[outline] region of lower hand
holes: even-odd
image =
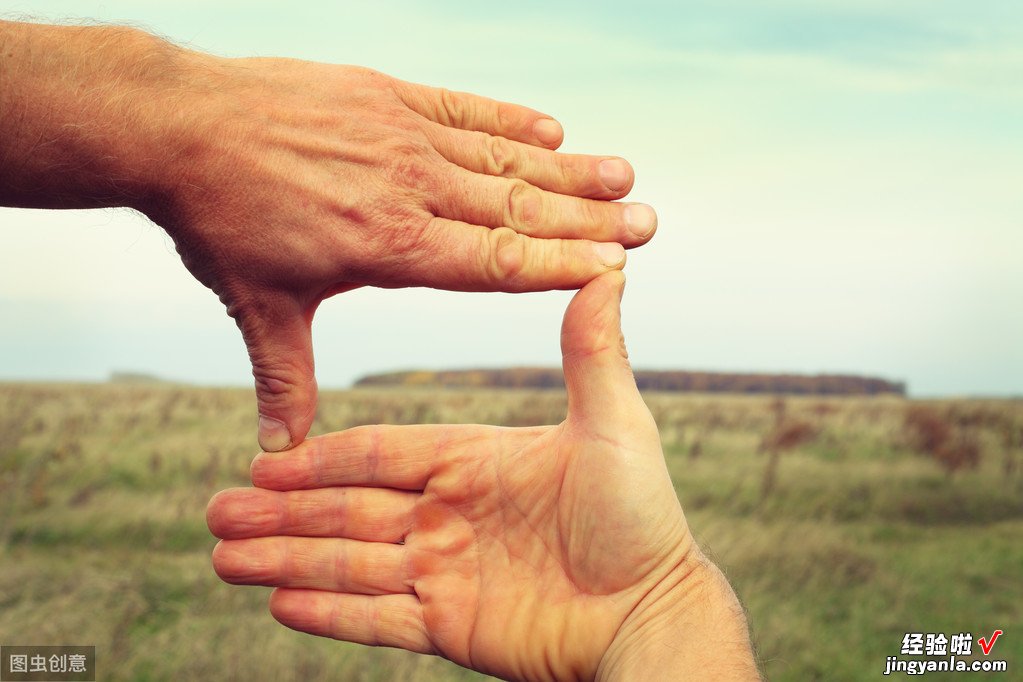
[[[574,298],[565,316],[562,345],[569,404],[567,420],[554,427],[502,428],[483,426],[367,426],[308,440],[289,453],[259,455],[251,467],[255,489],[231,489],[214,497],[207,512],[211,530],[224,540],[214,550],[214,569],[229,583],[277,586],[269,605],[274,617],[289,627],[327,637],[439,654],[467,667],[513,679],[609,679],[643,671],[644,679],[683,679],[682,668],[699,667],[698,677],[724,662],[730,666],[717,679],[755,678],[745,623],[731,590],[694,544],[666,469],[655,424],[637,391],[620,334],[618,303],[624,278],[610,273],[591,282]]]

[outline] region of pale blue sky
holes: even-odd
[[[636,367],[864,373],[908,381],[914,394],[1023,394],[1023,2],[960,3],[928,0],[639,2],[625,12],[595,3],[379,3],[161,2],[13,2],[4,11],[53,18],[86,17],[140,23],[173,39],[225,55],[278,55],[371,66],[400,77],[528,104],[555,115],[566,126],[566,151],[622,155],[632,161],[639,177],[632,197],[656,206],[660,229],[651,245],[630,253],[624,327]],[[147,371],[177,379],[216,384],[249,384],[249,370],[240,337],[214,296],[190,279],[163,233],[128,211],[37,212],[0,209],[0,320],[0,378],[103,379],[113,369]],[[364,373],[402,368],[557,364],[560,316],[571,294],[491,295],[363,290],[324,303],[313,326],[321,385],[343,386]]]

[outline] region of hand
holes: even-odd
[[[601,273],[624,266],[624,249],[647,242],[655,229],[656,215],[645,205],[608,202],[628,194],[635,176],[622,158],[556,154],[563,137],[559,123],[536,111],[479,97],[402,82],[368,69],[277,59],[224,59],[180,49],[138,31],[114,27],[54,27],[0,21],[4,84],[0,92],[0,204],[45,207],[131,206],[143,212],[171,234],[188,270],[218,294],[241,329],[252,362],[260,416],[260,446],[267,450],[282,450],[303,440],[315,416],[316,395],[310,327],[317,305],[328,296],[363,285],[387,287],[423,286],[466,291],[525,291],[579,287]]]
[[[665,467],[656,427],[635,386],[620,332],[618,303],[625,278],[619,272],[596,278],[575,296],[564,317],[562,345],[569,406],[567,419],[558,426],[514,429],[483,426],[390,426],[360,427],[306,441],[289,453],[258,455],[251,468],[255,489],[232,489],[214,496],[207,513],[210,529],[223,540],[213,551],[214,568],[229,583],[278,586],[269,603],[274,617],[291,628],[338,639],[439,654],[470,668],[512,679],[590,679],[642,674],[627,679],[684,679],[684,670],[712,671],[729,664],[715,679],[755,679],[744,619],[729,588],[693,542]]]
[[[207,86],[190,105],[201,110],[198,153],[174,165],[187,169],[171,206],[157,205],[151,215],[173,235],[186,266],[222,299],[241,328],[252,361],[261,418],[260,443],[265,450],[280,450],[303,439],[315,415],[316,396],[310,326],[315,309],[325,297],[362,285],[389,287],[424,286],[463,291],[524,291],[578,287],[597,275],[624,265],[624,246],[636,246],[650,238],[656,219],[649,207],[600,201],[624,197],[634,181],[631,167],[622,159],[563,155],[550,150],[562,142],[561,126],[540,113],[522,107],[402,82],[366,69],[270,59],[214,60],[204,56]]]

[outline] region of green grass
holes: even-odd
[[[772,457],[757,450],[776,420],[771,398],[657,394],[646,397],[662,431],[668,466],[696,537],[730,579],[747,607],[764,672],[773,680],[857,680],[881,677],[886,656],[899,654],[903,632],[973,633],[975,639],[1000,627],[1005,633],[991,656],[1008,659],[1012,680],[1023,661],[1023,443],[1003,435],[1023,426],[1023,403],[1007,401],[957,401],[931,404],[949,424],[981,445],[980,466],[948,475],[937,462],[912,450],[902,422],[908,402],[898,399],[788,399],[786,416],[813,424],[814,438],[780,454],[768,494],[763,483]],[[318,639],[283,629],[265,611],[267,590],[226,586],[211,571],[208,555],[215,542],[205,529],[204,510],[210,495],[227,486],[245,485],[255,445],[252,392],[160,386],[0,385],[0,644],[96,644],[102,680],[226,679],[337,680],[463,680],[483,678],[439,659]],[[364,423],[473,422],[518,425],[558,422],[566,406],[562,393],[402,390],[325,393],[313,432],[321,433]]]

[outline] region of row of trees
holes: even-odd
[[[889,394],[905,395],[906,387],[904,383],[869,377],[824,374],[819,375],[735,373],[638,370],[635,374],[640,390],[675,392],[690,392],[805,395],[866,395]],[[355,386],[425,386],[448,387],[557,389],[565,387],[561,369],[525,367],[521,368],[430,371],[420,370],[371,375],[357,381]]]

